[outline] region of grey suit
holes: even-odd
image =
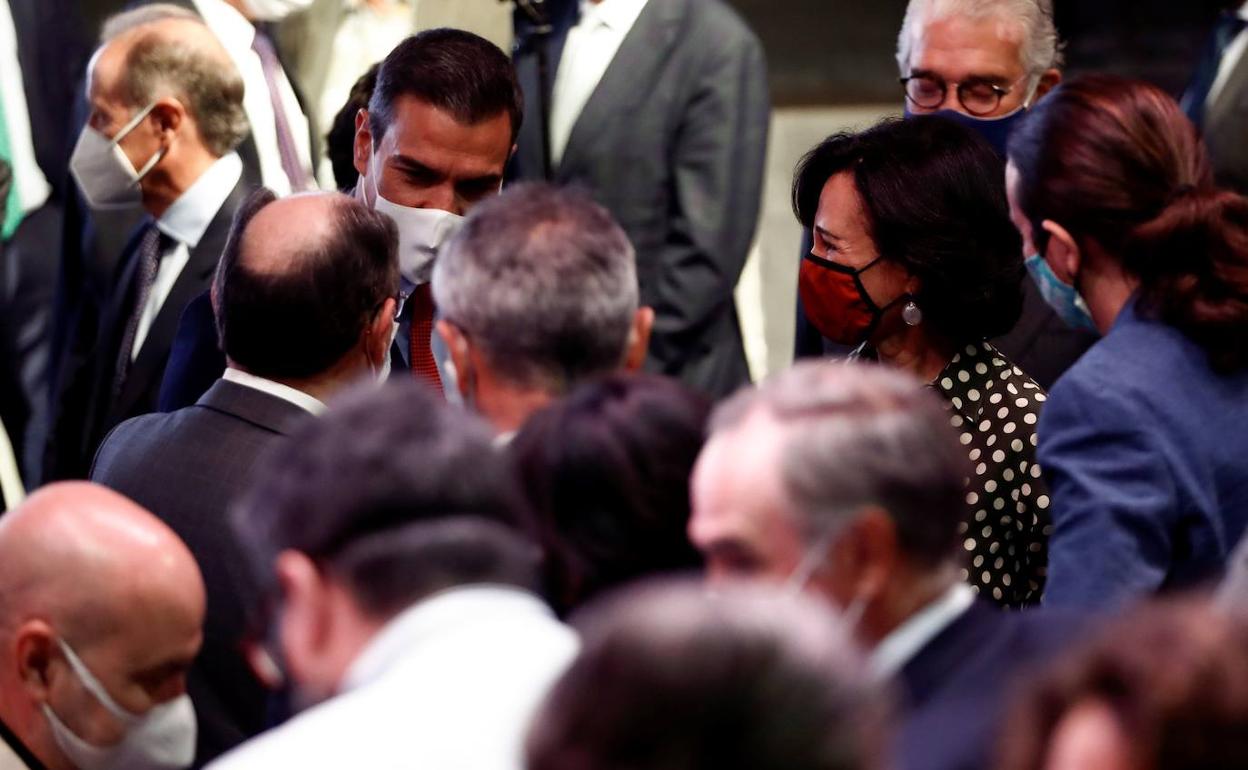
[[[263,392],[221,379],[194,405],[171,413],[142,415],[120,424],[105,439],[95,459],[90,479],[117,490],[157,514],[188,544],[204,575],[208,604],[203,648],[189,675],[187,684],[199,718],[198,767],[259,731],[264,725],[266,694],[240,654],[240,643],[245,633],[247,603],[259,592],[236,567],[243,557],[225,517],[234,497],[247,486],[259,458],[300,422],[311,417],[303,408]]]
[[[649,0],[575,123],[553,181],[584,186],[618,219],[636,248],[642,302],[654,308],[656,316],[647,368],[679,378],[715,396],[724,396],[749,380],[733,293],[748,253],[758,220],[770,108],[764,54],[759,41],[734,12],[718,0]],[[532,179],[543,176],[536,57],[523,43],[529,31],[518,21],[516,68],[529,105],[510,173],[511,178]],[[567,32],[575,20],[576,5],[555,6],[555,28],[550,55],[552,69],[556,69]]]
[[[1236,37],[1245,33],[1248,22],[1239,18],[1237,13],[1227,12],[1220,17],[1210,38],[1193,77],[1182,98],[1181,105],[1190,118],[1202,131],[1218,183],[1244,193],[1248,193],[1248,109],[1248,55],[1241,56],[1231,69],[1224,84],[1212,101],[1209,96],[1223,59]]]

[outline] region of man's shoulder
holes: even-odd
[[[746,45],[761,46],[756,34],[739,12],[723,0],[682,0],[685,4],[692,23],[688,28],[696,34],[714,38],[724,44],[735,46]]]

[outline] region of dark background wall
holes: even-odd
[[[765,44],[771,68],[774,99],[779,106],[896,102],[900,97],[893,51],[907,0],[729,0],[747,19]],[[1178,94],[1194,66],[1205,37],[1220,9],[1240,5],[1226,0],[1057,0],[1055,12],[1060,32],[1067,41],[1068,72],[1092,70],[1107,70],[1148,79]]]

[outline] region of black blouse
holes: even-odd
[[[1037,421],[1046,395],[1043,389],[987,342],[969,345],[957,353],[932,384],[951,405],[951,423],[969,454],[973,473],[967,480],[967,515],[960,528],[966,559],[962,577],[982,595],[1007,608],[1037,604],[1043,591],[1047,558],[1047,542],[1051,529],[1049,492],[1035,458]]]

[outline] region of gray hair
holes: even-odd
[[[736,584],[719,587],[711,597],[700,583],[649,584],[627,589],[576,618],[583,642],[581,653],[551,691],[527,738],[527,765],[531,770],[648,768],[722,768],[726,756],[733,767],[781,767],[790,770],[872,770],[882,765],[885,706],[882,692],[870,676],[844,622],[827,605],[809,597],[785,595],[773,586]]]
[[[922,29],[931,22],[953,16],[962,16],[971,20],[996,19],[1015,28],[1013,34],[1019,38],[1021,64],[1029,77],[1029,89],[1034,88],[1041,74],[1049,68],[1060,68],[1063,64],[1062,44],[1055,25],[1051,0],[910,0],[898,39],[896,58],[902,76],[909,75],[911,58],[914,45]]]
[[[440,314],[467,334],[500,376],[517,385],[559,392],[589,376],[614,370],[622,364],[639,299],[634,250],[624,232],[607,211],[584,194],[543,184],[521,184],[476,207],[457,234],[440,253],[433,272],[432,289]]]
[[[127,54],[122,73],[122,92],[128,105],[140,109],[163,97],[172,96],[182,103],[195,121],[200,136],[209,152],[219,157],[235,149],[249,133],[250,125],[243,105],[244,83],[241,75],[224,49],[199,16],[185,9],[167,3],[142,7],[113,16],[104,25],[102,39],[106,45],[124,36],[133,36],[134,40]]]
[[[783,428],[779,471],[784,488],[811,542],[826,535],[867,507],[879,506],[895,521],[902,549],[920,565],[935,566],[953,556],[963,515],[968,456],[958,442],[944,403],[933,391],[909,375],[874,364],[835,362],[800,363],[754,389],[743,390],[715,411],[711,421],[711,434],[732,428],[760,411]]]

